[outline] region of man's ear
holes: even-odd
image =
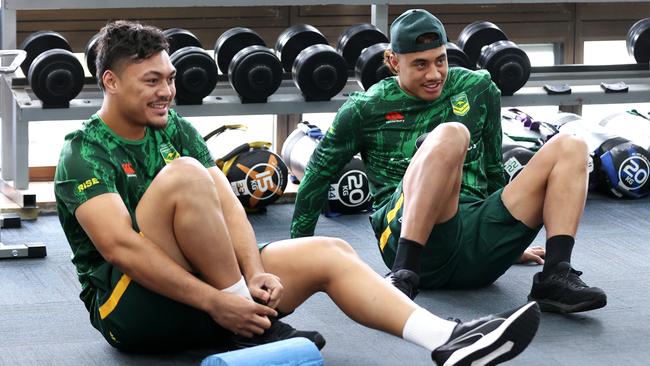
[[[392,68],[397,72],[399,72],[399,65],[398,67],[399,62],[397,54],[395,52],[391,52],[389,56],[389,62]]]
[[[111,70],[105,70],[102,76],[102,82],[104,86],[104,90],[107,92],[111,93],[115,92],[116,88],[117,88],[118,80],[117,75]]]

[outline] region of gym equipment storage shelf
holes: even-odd
[[[634,70],[569,72],[563,71],[563,66],[549,68],[534,68],[530,78],[526,85],[512,96],[502,96],[502,106],[538,106],[547,105],[570,106],[590,104],[631,103],[650,102],[650,70]],[[28,124],[32,121],[85,119],[98,110],[102,102],[102,94],[96,85],[87,83],[79,96],[70,102],[70,108],[43,109],[41,101],[36,98],[23,79],[14,79],[10,76],[3,76],[1,84],[3,91],[9,91],[11,104],[5,107],[15,112],[12,126],[15,133],[12,139],[3,139],[11,148],[8,154],[3,156],[3,162],[7,159],[15,162],[14,188],[26,189],[28,185]],[[291,80],[284,80],[277,92],[270,96],[267,103],[257,103],[243,104],[232,88],[225,82],[220,82],[210,95],[204,99],[202,105],[181,105],[173,107],[182,115],[189,116],[283,114],[334,112],[342,105],[351,92],[361,90],[355,79],[350,78],[342,92],[330,100],[321,102],[306,102]],[[572,88],[572,94],[548,95],[542,87],[545,84],[561,84],[568,83]],[[628,93],[605,93],[599,84],[602,82],[613,83],[622,81],[629,87]]]

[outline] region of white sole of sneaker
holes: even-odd
[[[526,336],[522,339],[511,339],[512,337],[504,336],[506,332],[514,322],[528,312],[534,311],[530,309],[537,306],[536,302],[530,302],[519,309],[505,320],[500,326],[471,345],[454,352],[444,364],[444,366],[466,365],[477,366],[490,366],[496,364],[499,357],[503,361],[510,359],[522,351],[530,342],[536,332],[539,321],[539,310],[536,310],[534,328],[532,332],[524,332]],[[492,348],[496,347],[486,354],[480,356],[476,355],[480,351],[484,351],[488,348]],[[472,356],[478,356],[474,359]]]

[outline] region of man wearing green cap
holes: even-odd
[[[376,211],[370,218],[384,262],[392,270],[386,278],[413,299],[420,288],[472,288],[491,284],[515,262],[533,260],[545,267],[535,275],[529,299],[537,301],[542,310],[566,313],[590,310],[606,306],[606,295],[601,289],[587,286],[570,264],[571,252],[587,194],[587,147],[581,139],[567,135],[556,136],[537,153],[512,183],[505,185],[501,155],[500,92],[485,70],[472,71],[456,67],[449,68],[446,56],[447,37],[443,24],[433,15],[421,8],[405,11],[391,24],[391,42],[384,61],[396,75],[378,82],[366,92],[353,94],[340,109],[332,125],[314,153],[298,192],[291,230],[292,237],[311,235],[325,201],[329,181],[353,155],[360,152],[365,164]],[[546,251],[540,247],[528,248],[543,225],[546,230]]]

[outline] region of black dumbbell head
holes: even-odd
[[[57,48],[48,50],[38,55],[33,61],[28,73],[28,81],[35,95],[42,101],[44,106],[62,107],[67,105],[69,101],[73,99],[79,94],[83,87],[84,81],[84,72],[83,67],[80,62],[73,53],[67,50]]]
[[[317,44],[311,46],[300,52],[293,65],[292,74],[295,83],[301,91],[307,101],[325,101],[329,100],[343,89],[347,81],[347,66],[343,58],[333,47],[323,44]]]
[[[470,24],[463,29],[459,35],[457,43],[458,45],[468,57],[471,64],[475,66],[481,53],[482,48],[500,40],[507,40],[507,37],[501,29],[493,23],[485,21],[478,21]]]
[[[69,51],[73,51],[65,38],[59,33],[52,31],[39,31],[29,35],[28,37],[24,39],[19,48],[27,52],[26,58],[21,65],[21,69],[25,75],[28,75],[30,67],[35,58],[45,51],[52,49],[61,49]]]
[[[499,88],[503,95],[511,95],[525,85],[530,76],[531,70],[531,66],[530,61],[526,53],[514,43],[510,41],[499,41],[490,45],[483,50],[477,64],[481,68],[487,69],[490,73],[492,79]]]
[[[636,22],[629,30],[626,39],[626,44],[629,55],[634,57],[637,63],[648,63],[650,60],[650,18],[646,18]]]
[[[336,49],[343,57],[345,59],[349,69],[354,69],[357,60],[364,49],[375,44],[382,43],[387,43],[388,39],[384,33],[379,30],[376,26],[366,23],[349,26],[339,37]]]
[[[195,47],[202,48],[201,44],[197,37],[191,32],[187,30],[179,28],[171,28],[163,31],[163,33],[167,39],[169,46],[169,53],[170,55],[182,48],[190,46]]]
[[[216,41],[214,49],[214,56],[220,71],[224,74],[228,73],[230,63],[233,58],[240,50],[253,45],[266,46],[264,40],[254,31],[248,28],[240,27],[232,28],[223,33]]]
[[[97,52],[96,47],[100,34],[98,33],[91,37],[87,43],[85,47],[84,52],[86,63],[87,69],[88,67],[89,72],[93,78],[97,79],[99,77],[96,75],[97,71],[96,64],[96,60]]]
[[[318,29],[310,25],[303,25],[291,26],[281,33],[276,42],[275,49],[278,57],[283,65],[283,69],[287,72],[291,72],[294,62],[297,57],[303,50],[312,45],[321,44],[327,45],[328,43],[326,38]]]
[[[213,58],[203,49],[197,47],[190,46],[181,48],[169,57],[177,72],[175,84],[176,84],[176,99],[178,104],[200,104],[203,98],[210,94],[216,85],[217,79],[217,68]]]
[[[448,64],[449,67],[463,67],[469,69],[474,69],[475,65],[471,64],[467,55],[463,52],[461,48],[454,43],[448,42],[446,45],[446,49]]]
[[[253,45],[240,50],[229,63],[228,76],[230,83],[238,94],[243,102],[266,102],[267,98],[275,92],[280,86],[282,79],[282,65],[272,50],[264,46],[258,45]]]
[[[389,68],[384,63],[384,51],[389,48],[389,43],[378,43],[365,48],[358,58],[355,67],[355,75],[359,84],[366,90],[379,81],[387,77],[393,76],[393,75]]]

